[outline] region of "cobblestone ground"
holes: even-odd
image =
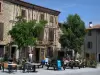
[[[72,69],[68,69],[60,71],[48,70],[47,71],[44,67],[44,69],[37,69],[38,72],[36,73],[22,73],[22,71],[12,72],[14,73],[8,74],[10,73],[0,71],[0,75],[100,75],[100,68],[84,68],[78,69],[76,68]]]

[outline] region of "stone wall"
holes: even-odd
[[[55,28],[55,34],[53,34],[57,36],[54,37],[54,42],[55,40],[56,44],[60,43],[58,41],[58,39],[55,39],[59,36],[58,33],[58,28],[57,30],[58,26],[58,16],[52,15],[44,12],[40,12],[36,10],[28,8],[13,4],[9,2],[3,1],[2,4],[2,11],[0,15],[0,22],[3,22],[4,24],[4,38],[3,42],[0,42],[1,43],[5,43],[6,44],[10,42],[10,36],[8,36],[8,31],[13,28],[11,27],[14,25],[14,21],[16,21],[16,16],[20,16],[21,15],[21,11],[23,8],[26,12],[26,18],[25,16],[26,20],[30,21],[28,20],[37,20],[38,23],[40,16],[40,14],[44,14],[44,19],[48,22],[45,29],[44,34],[44,41],[47,41],[48,39],[48,33],[49,33],[48,29],[51,28]],[[53,21],[55,22],[51,23],[50,22],[50,16],[53,16]]]

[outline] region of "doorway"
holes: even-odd
[[[100,61],[100,53],[99,55],[99,63]]]
[[[40,52],[40,48],[36,48],[35,50],[36,54],[36,61],[38,64],[39,60]]]
[[[4,54],[4,46],[0,45],[0,56],[1,58]]]
[[[90,57],[89,53],[86,53],[86,59],[89,59]]]
[[[11,58],[14,58],[15,56],[16,51],[16,47],[12,47],[11,50]]]
[[[64,51],[58,51],[58,59],[62,60],[64,56]]]

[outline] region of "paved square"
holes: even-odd
[[[14,72],[10,74],[5,72],[4,73],[1,71],[0,70],[0,75],[100,75],[100,68],[86,68],[76,69],[78,68],[72,69],[68,69],[60,71],[48,70],[47,71],[44,67],[43,69],[37,69],[38,72],[36,73],[30,72],[32,73],[21,73],[23,72],[18,70],[17,72]]]

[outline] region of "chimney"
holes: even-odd
[[[89,22],[89,28],[92,28],[93,26],[92,22]]]

